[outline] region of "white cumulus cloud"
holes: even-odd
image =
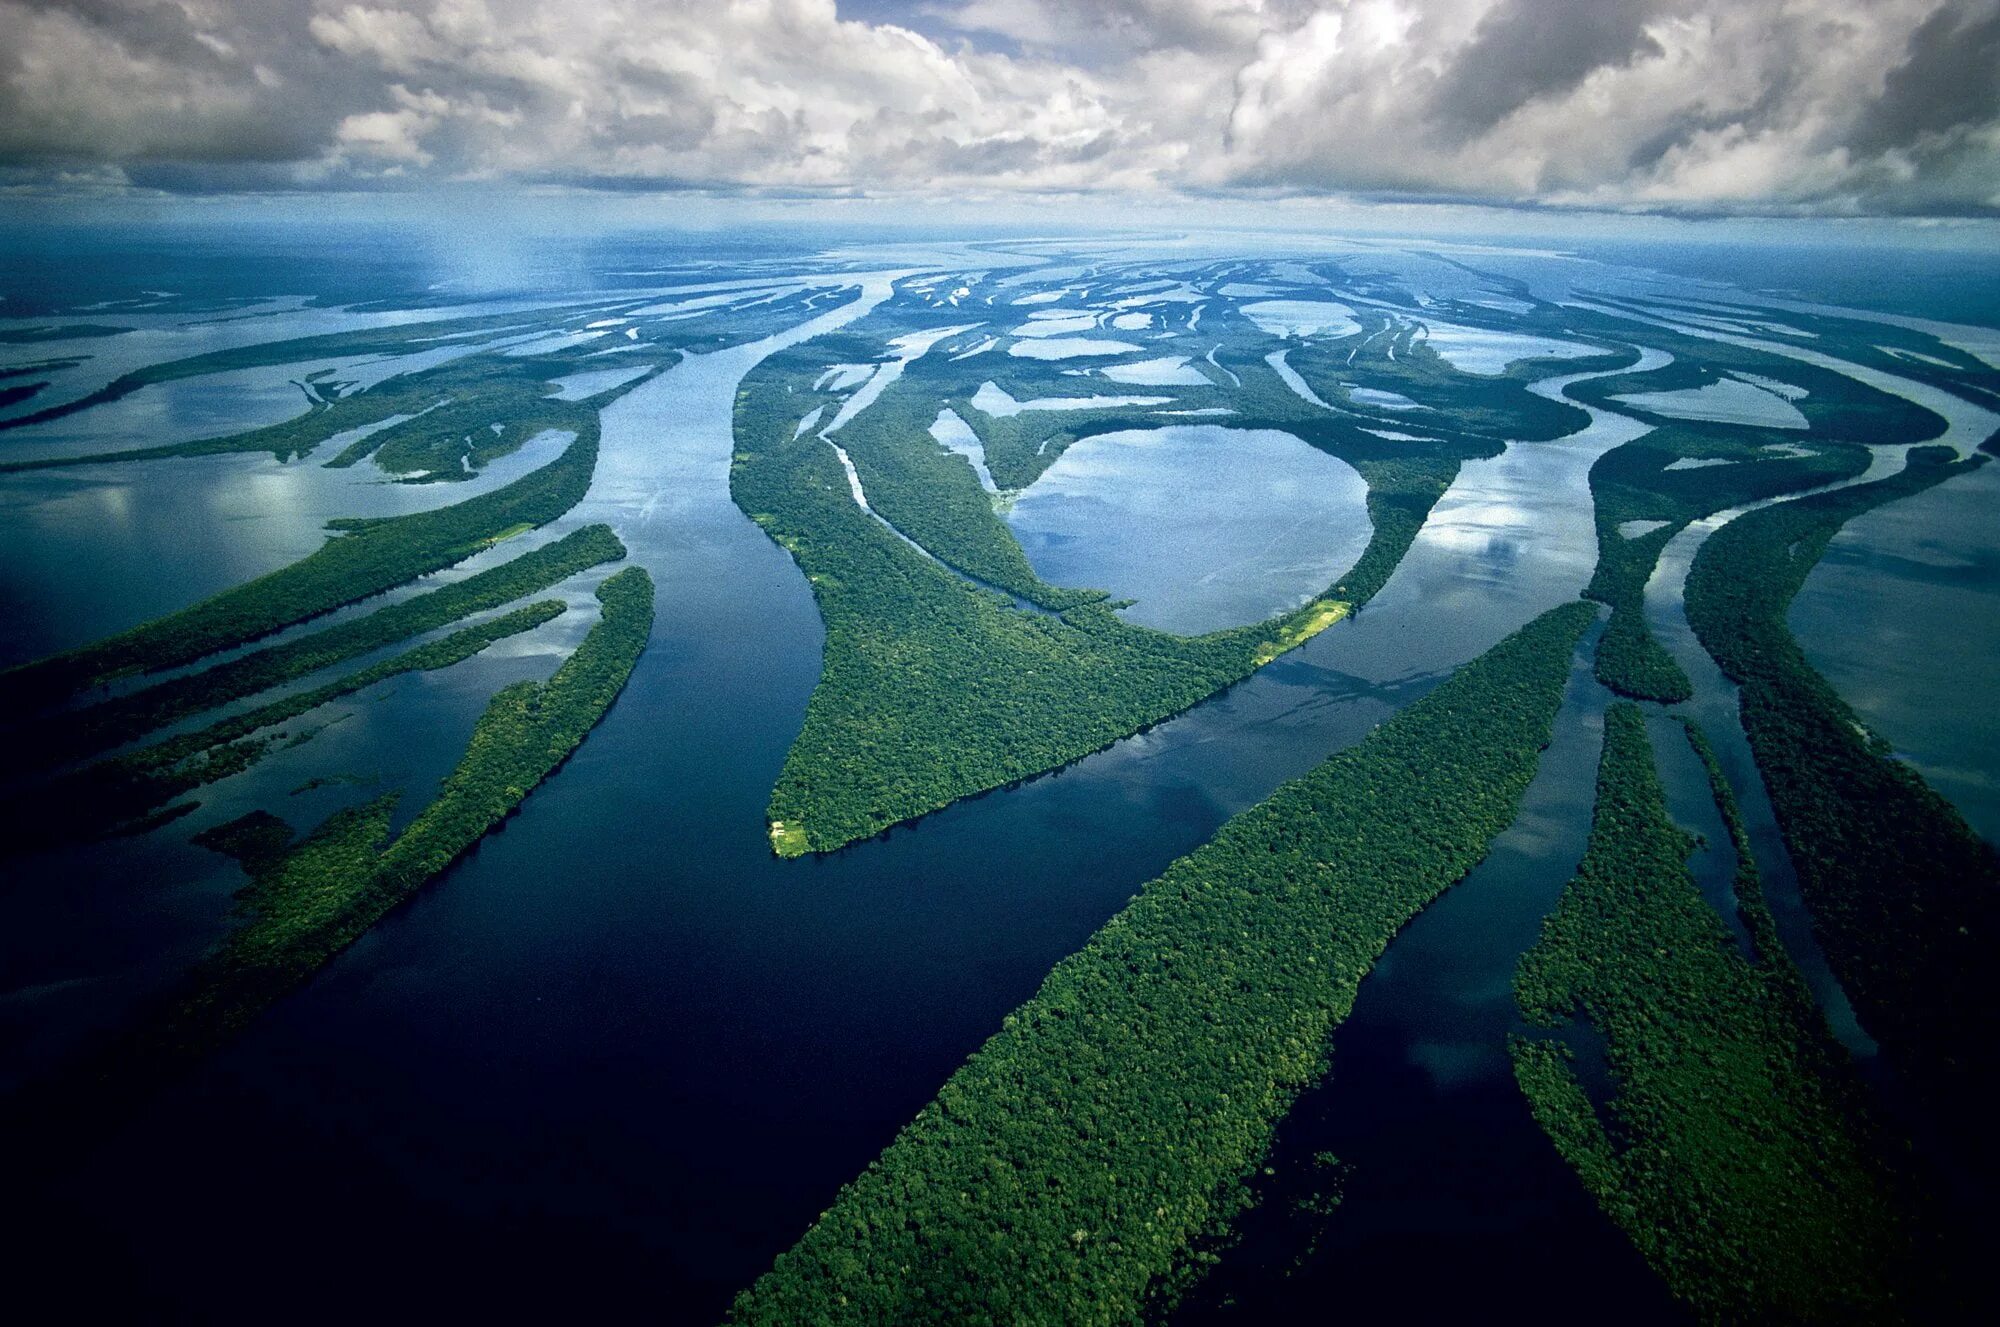
[[[1392,195],[1621,207],[1996,213],[2000,200],[2000,0],[1181,0],[607,0],[567,6],[540,0],[0,0],[0,168],[49,179],[120,177],[170,187],[356,187],[375,181],[508,180],[613,187],[874,191],[1057,190]]]

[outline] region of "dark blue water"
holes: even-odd
[[[1810,660],[1872,729],[1915,767],[1989,841],[2000,845],[2000,775],[1992,756],[2000,747],[2000,713],[1985,687],[1963,685],[1967,678],[1985,675],[2000,652],[2000,463],[1990,462],[1975,471],[1857,517],[1836,536],[1792,603],[1788,622]]]
[[[1480,464],[1372,607],[1210,703],[1054,776],[973,801],[826,860],[780,863],[766,851],[761,811],[819,668],[820,629],[801,575],[726,498],[727,408],[751,350],[680,366],[609,410],[594,493],[568,522],[609,519],[661,585],[655,636],[624,695],[581,751],[506,827],[92,1159],[63,1191],[77,1241],[113,1254],[165,1298],[223,1316],[206,1250],[232,1248],[232,1281],[256,1302],[339,1260],[345,1274],[324,1291],[327,1315],[358,1309],[419,1275],[470,1309],[609,1307],[660,1294],[711,1317],[813,1218],[1015,1004],[1147,879],[1231,815],[1366,731],[1534,614],[1574,596],[1588,570],[1589,521],[1573,484],[1535,494],[1521,476],[1550,472],[1546,446]],[[505,1282],[472,1274],[497,1260],[516,1270]],[[440,724],[440,759],[464,738]],[[576,1256],[588,1248],[591,1277],[578,1284]]]
[[[1630,1242],[1608,1222],[1531,1115],[1512,1073],[1506,1038],[1522,1028],[1511,987],[1515,967],[1581,859],[1587,841],[1607,693],[1590,677],[1594,629],[1578,649],[1554,733],[1514,823],[1495,840],[1483,862],[1403,929],[1362,985],[1352,1012],[1332,1036],[1330,1075],[1303,1095],[1281,1128],[1255,1208],[1241,1224],[1242,1239],[1175,1315],[1177,1325],[1318,1322],[1334,1310],[1438,1321],[1487,1315],[1506,1286],[1561,1286],[1535,1304],[1538,1319],[1593,1324],[1614,1304],[1621,1322],[1671,1322],[1683,1319]],[[1327,1183],[1310,1158],[1328,1152],[1343,1165],[1339,1206],[1320,1220],[1301,1218],[1296,1205]]]
[[[1364,612],[1209,703],[1057,774],[966,803],[830,858],[779,863],[767,851],[762,809],[820,668],[821,627],[798,569],[727,500],[728,414],[735,382],[769,346],[690,360],[613,407],[593,492],[564,525],[607,519],[660,586],[656,632],[624,695],[575,757],[498,832],[187,1081],[81,1160],[44,1203],[20,1254],[75,1306],[231,1321],[383,1314],[625,1314],[708,1321],[815,1217],[1015,1005],[1151,876],[1276,785],[1352,742],[1510,630],[1579,591],[1596,552],[1581,482],[1591,460],[1635,426],[1605,414],[1584,434],[1469,465],[1387,587]],[[1349,1306],[1359,1285],[1383,1307],[1476,1310],[1525,1266],[1578,1286],[1580,1314],[1611,1302],[1651,1311],[1635,1260],[1532,1125],[1504,1062],[1511,965],[1582,850],[1601,701],[1577,685],[1521,818],[1479,870],[1399,938],[1339,1036],[1326,1114],[1304,1108],[1287,1131],[1357,1162],[1324,1265]],[[255,802],[255,789],[224,786],[180,829],[27,866],[57,888],[0,895],[0,1044],[16,1064],[60,1053],[49,1011],[62,1006],[69,1039],[156,988],[216,934],[240,875],[184,837]],[[275,783],[328,767],[380,779],[299,798],[299,824],[389,785],[420,792],[451,766],[486,695],[503,680],[546,673],[548,656],[498,654],[354,699],[353,717],[259,775]],[[290,268],[179,282],[204,300],[281,294],[418,301],[447,273],[410,251],[368,274],[309,281],[314,256],[269,243]],[[202,571],[228,538],[207,527],[187,548],[185,586],[101,578],[102,621],[131,621],[288,552],[280,536],[232,571]],[[625,270],[721,277],[771,269],[779,255],[631,243],[612,255]],[[198,476],[167,511],[211,512],[237,475],[221,464],[158,474]],[[160,514],[129,547],[167,547],[176,518]],[[1454,1280],[1439,1279],[1425,1249],[1450,1248]],[[1302,1281],[1292,1311],[1334,1302]],[[559,274],[575,255],[517,269]]]
[[[1681,242],[1643,244],[1590,241],[1563,246],[1610,264],[1628,264],[1732,285],[1751,292],[1765,292],[1879,312],[1991,327],[2000,321],[2000,267],[1990,246],[1977,243],[1898,244],[1827,235],[1802,242],[1729,243],[1695,235]]]
[[[1351,466],[1287,433],[1184,424],[1091,436],[1072,445],[1010,505],[1005,519],[1040,577],[1054,584],[1105,589],[1116,599],[1135,601],[1121,613],[1127,621],[1188,636],[1260,622],[1300,606],[1341,578],[1360,557],[1373,534],[1365,506],[1366,484]]]
[[[1284,778],[1302,772],[1437,679],[1403,663],[1385,680],[1341,675],[1323,651],[1289,658],[1213,704],[1054,777],[961,806],[832,859],[780,864],[767,851],[761,810],[819,669],[820,627],[802,576],[726,496],[733,382],[760,352],[727,353],[680,367],[609,411],[594,492],[566,524],[608,519],[660,583],[656,634],[624,695],[577,756],[477,851],[94,1156],[64,1187],[48,1228],[178,1307],[227,1319],[340,1265],[342,1276],[318,1287],[316,1316],[357,1312],[418,1277],[473,1312],[620,1306],[662,1294],[712,1317],[920,1107],[951,1068],[1146,879]],[[416,789],[448,768],[464,729],[403,718],[404,745],[426,754],[389,771]],[[181,934],[213,927],[233,873],[179,851],[204,892]],[[99,867],[85,876],[95,911],[155,897],[151,881]],[[230,1300],[216,1298],[216,1247],[231,1249]]]

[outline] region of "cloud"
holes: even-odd
[[[335,14],[313,14],[306,25],[312,40],[343,55],[374,62],[393,72],[412,73],[422,64],[440,61],[449,55],[449,50],[434,37],[426,21],[413,12],[349,5]]]
[[[0,0],[0,163],[40,157],[109,162],[151,158],[264,160],[295,159],[312,153],[319,143],[316,127],[284,114],[278,97],[280,78],[254,54],[260,42],[243,40],[227,23],[211,24],[200,8],[149,0],[82,0],[60,4],[42,0]]]
[[[1856,143],[1864,148],[1887,149],[1929,133],[1948,133],[1964,126],[1990,123],[2000,111],[2000,4],[1950,3],[1932,13],[1910,33],[1903,60],[1885,76],[1883,95],[1868,106],[1857,126]]]
[[[1268,34],[1238,79],[1227,150],[1206,164],[1211,183],[1457,194],[1521,201],[1689,208],[1789,207],[1855,211],[1944,206],[2000,210],[2000,172],[1991,153],[1997,63],[1956,59],[1949,87],[1926,88],[1902,72],[1937,48],[1936,24],[1983,39],[1996,0],[1878,0],[1864,7],[1827,0],[1593,0],[1588,6],[1552,0],[1357,0],[1325,8],[1294,32]],[[1925,138],[1942,117],[1966,148],[1945,154]]]
[[[1249,49],[1263,32],[1296,20],[1312,10],[1309,0],[935,0],[918,8],[921,14],[949,31],[1000,36],[1022,50],[1054,53],[1075,63],[1093,66],[1141,52],[1174,49],[1225,55]]]
[[[1441,120],[1467,131],[1486,131],[1529,102],[1569,94],[1597,69],[1627,67],[1636,59],[1658,57],[1664,52],[1645,28],[1666,9],[1660,0],[1596,0],[1582,5],[1570,0],[1518,0],[1486,11],[1439,81],[1434,108]]]
[[[337,152],[350,170],[386,152],[456,176],[538,175],[744,186],[914,188],[971,180],[1038,185],[1087,183],[1123,127],[1085,74],[1059,62],[951,50],[905,27],[840,20],[831,0],[732,0],[728,4],[613,0],[583,9],[509,0],[441,0],[433,5],[346,5],[313,14],[306,31],[325,53],[389,79],[396,106],[344,121]]]
[[[1117,190],[1440,197],[1596,207],[1857,212],[2000,213],[2000,0],[1339,0],[849,0],[604,0],[581,6],[534,0],[0,0],[0,167],[9,177],[191,181],[206,188],[342,188],[464,180],[556,181],[605,187],[914,192]]]

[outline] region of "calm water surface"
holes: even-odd
[[[730,411],[738,382],[767,353],[859,317],[888,294],[890,274],[855,270],[835,311],[759,344],[688,359],[605,410],[603,452],[590,496],[555,531],[608,520],[660,586],[655,633],[624,694],[583,747],[501,830],[93,1156],[43,1215],[44,1237],[96,1252],[90,1284],[115,1305],[222,1321],[425,1311],[516,1316],[657,1304],[667,1319],[714,1320],[933,1094],[939,1082],[1150,876],[1277,785],[1351,743],[1519,625],[1579,593],[1597,554],[1585,479],[1593,460],[1645,426],[1599,409],[1580,433],[1466,465],[1381,593],[1356,616],[1215,699],[1054,775],[968,802],[828,858],[781,864],[767,851],[762,810],[820,668],[822,630],[803,576],[729,499]],[[1511,967],[1582,850],[1603,700],[1578,663],[1555,739],[1516,822],[1479,869],[1397,938],[1335,1042],[1335,1076],[1286,1126],[1284,1147],[1331,1148],[1356,1167],[1319,1273],[1257,1322],[1336,1302],[1476,1311],[1525,1266],[1564,1278],[1582,1315],[1611,1299],[1653,1317],[1650,1282],[1530,1121],[1505,1061]],[[546,671],[590,622],[587,576],[564,587],[576,610],[538,632],[443,672],[395,681],[352,698],[313,741],[213,790],[201,812],[173,829],[36,863],[67,888],[6,898],[0,1036],[24,1064],[47,1058],[91,1021],[106,1022],[200,951],[224,923],[237,869],[185,839],[331,767],[377,780],[305,791],[284,808],[301,825],[392,785],[422,791],[449,769],[494,687]],[[316,548],[322,521],[376,498],[355,476],[230,457],[0,483],[0,603],[24,629],[6,647],[21,658],[174,608]],[[1733,696],[1704,675],[1696,707],[1719,739],[1765,861],[1777,838],[1733,720]],[[465,490],[392,489],[390,500],[455,501]],[[86,607],[71,601],[81,583],[119,587]],[[1316,538],[1366,540],[1365,517]],[[1433,1277],[1439,1248],[1460,1276]],[[1534,385],[1555,397],[1577,374]]]
[[[661,581],[656,635],[624,695],[584,748],[497,835],[98,1155],[69,1191],[71,1220],[133,1252],[133,1273],[170,1300],[220,1314],[203,1254],[219,1238],[238,1252],[242,1289],[276,1294],[334,1256],[349,1265],[325,1312],[354,1308],[419,1274],[428,1285],[459,1280],[452,1302],[501,1310],[667,1293],[711,1316],[814,1216],[980,1039],[1144,880],[1279,782],[1361,735],[1436,678],[1405,666],[1388,684],[1343,672],[1333,649],[1303,651],[1192,714],[1008,795],[978,799],[823,862],[777,863],[765,847],[761,810],[819,669],[820,627],[802,576],[726,497],[729,407],[742,372],[776,344],[691,360],[609,409],[598,483],[570,523],[608,518]],[[464,731],[440,723],[406,728],[439,775],[462,746]],[[599,1275],[580,1292],[570,1270],[584,1247]],[[504,1285],[476,1272],[499,1258],[523,1271]],[[202,1220],[181,1219],[198,1193]]]
[[[1321,1322],[1331,1310],[1438,1321],[1488,1315],[1501,1286],[1560,1283],[1564,1292],[1536,1306],[1537,1318],[1564,1323],[1600,1323],[1610,1303],[1624,1322],[1674,1322],[1682,1319],[1629,1241],[1607,1222],[1534,1120],[1512,1074],[1506,1037],[1522,1028],[1511,989],[1514,968],[1582,857],[1588,834],[1606,693],[1590,676],[1594,629],[1578,651],[1554,734],[1512,826],[1495,839],[1485,860],[1402,930],[1360,988],[1353,1010],[1331,1039],[1331,1074],[1304,1094],[1280,1130],[1258,1206],[1242,1224],[1243,1239],[1175,1316],[1177,1325]],[[1328,1151],[1347,1167],[1340,1206],[1322,1223],[1302,1222],[1290,1210],[1316,1186],[1310,1158]]]
[[[1188,635],[1254,623],[1299,606],[1330,586],[1358,560],[1373,531],[1365,507],[1366,484],[1349,464],[1280,431],[1230,429],[1214,425],[1179,425],[1094,435],[1074,443],[1011,504],[1006,518],[1039,576],[1054,584],[1102,589],[1135,602],[1121,614],[1133,623]]]
[[[2000,845],[2000,777],[1996,777],[1993,756],[2000,748],[2000,711],[1987,688],[1966,681],[1987,676],[2000,653],[2000,465],[1990,461],[1976,471],[1858,517],[1837,535],[1793,602],[1788,621],[1810,660],[1872,729],[1884,738],[1988,840]]]

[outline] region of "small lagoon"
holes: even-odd
[[[1210,424],[1184,424],[1098,435],[1075,443],[1015,501],[1006,517],[1039,575],[1055,584],[1102,589],[1134,603],[1122,615],[1134,623],[1190,635],[1251,623],[1298,606],[1328,588],[1358,559],[1371,534],[1362,479],[1350,466],[1281,431],[1232,429]]]

